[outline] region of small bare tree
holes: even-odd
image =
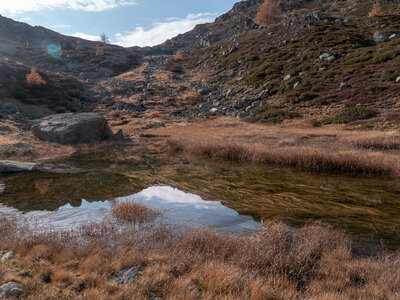
[[[100,36],[101,42],[105,43],[106,44],[110,43],[109,42],[109,39],[107,35],[103,32]]]
[[[281,1],[279,0],[265,0],[259,7],[257,13],[257,14],[254,20],[259,26],[266,26],[273,23],[278,22],[281,18],[280,12],[279,12]]]

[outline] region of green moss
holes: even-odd
[[[368,119],[376,116],[377,112],[376,111],[365,107],[359,106],[355,107],[348,107],[343,109],[335,116],[331,118],[323,120],[323,124],[340,124],[345,123],[343,124],[349,123],[354,121]]]

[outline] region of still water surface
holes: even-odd
[[[141,200],[152,199],[148,204],[165,209],[166,213],[164,218],[169,222],[182,223],[186,225],[208,225],[212,227],[235,232],[245,232],[257,227],[256,221],[276,219],[281,220],[292,226],[300,226],[317,220],[343,230],[361,244],[371,244],[383,242],[385,247],[392,249],[400,247],[400,182],[393,178],[367,176],[315,174],[291,169],[286,169],[235,162],[224,162],[181,155],[175,155],[140,149],[131,150],[115,149],[111,150],[76,154],[68,158],[43,164],[40,171],[0,180],[0,187],[4,184],[4,191],[0,195],[0,209],[13,208],[25,212],[42,211],[42,218],[46,221],[44,214],[63,214],[61,218],[73,220],[75,212],[82,214],[83,206],[90,210],[91,215],[96,208],[109,214],[110,201],[116,198]],[[208,205],[207,209],[194,206],[193,199],[198,201],[197,205]]]

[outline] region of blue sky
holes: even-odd
[[[0,0],[0,14],[33,25],[40,25],[64,34],[77,36],[93,40],[97,40],[102,31],[108,35],[112,43],[124,46],[150,46],[159,44],[166,40],[179,34],[191,30],[196,24],[214,21],[217,16],[231,9],[234,3],[240,0],[203,0],[199,1],[187,0]]]

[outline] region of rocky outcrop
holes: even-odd
[[[32,130],[35,136],[39,139],[64,144],[72,144],[96,142],[109,139],[112,135],[112,132],[108,125],[107,120],[102,115],[95,113],[67,113],[63,114],[55,114],[35,121]]]
[[[6,175],[18,173],[25,173],[31,171],[35,165],[34,163],[24,162],[12,161],[2,160],[4,161],[0,161],[0,176],[2,175]]]

